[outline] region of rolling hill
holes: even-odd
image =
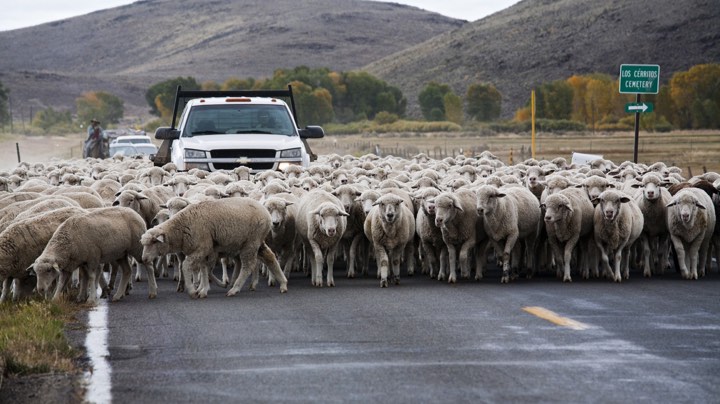
[[[504,10],[369,64],[364,69],[399,87],[410,101],[414,101],[426,83],[433,81],[450,85],[456,93],[464,95],[469,85],[478,82],[493,83],[503,95],[503,117],[509,117],[528,101],[532,88],[543,82],[567,78],[574,74],[605,73],[618,77],[620,64],[659,64],[661,69],[661,82],[666,83],[674,72],[685,70],[696,64],[720,62],[720,4],[715,0],[690,0],[681,2],[670,0],[524,0]],[[410,104],[413,115],[420,116],[417,102]]]

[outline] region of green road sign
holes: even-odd
[[[659,85],[660,69],[659,65],[642,65],[622,64],[620,68],[619,89],[619,93],[646,94],[657,94],[659,89]]]
[[[653,103],[643,102],[641,103],[627,103],[625,106],[625,112],[630,113],[643,113],[647,112],[648,113],[653,112],[654,108]]]

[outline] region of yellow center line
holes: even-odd
[[[561,326],[575,330],[586,330],[590,328],[590,326],[586,324],[561,316],[549,310],[542,307],[532,306],[534,307],[525,307],[522,309],[526,312],[553,323],[557,325]]]

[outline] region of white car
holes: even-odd
[[[153,143],[150,137],[139,135],[129,135],[127,136],[119,136],[110,143],[109,148],[109,156],[111,157],[117,154],[128,156],[147,155],[145,156],[153,157],[157,154],[158,150],[157,146]]]
[[[232,170],[239,166],[247,166],[254,173],[266,170],[282,170],[289,165],[309,166],[311,158],[305,139],[324,137],[324,131],[317,125],[298,130],[292,110],[279,96],[292,96],[291,91],[272,90],[268,91],[186,91],[178,91],[176,102],[181,98],[191,98],[187,103],[180,117],[177,128],[158,128],[155,137],[165,141],[154,161],[157,166],[169,161],[174,163],[179,171],[186,171],[195,168],[211,171],[220,170]]]

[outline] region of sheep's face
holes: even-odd
[[[339,186],[348,184],[348,177],[345,172],[337,171],[333,173],[332,178],[332,184],[337,187]]]
[[[416,200],[419,201],[421,207],[423,211],[427,216],[434,217],[436,213],[436,206],[434,198],[440,193],[439,191],[431,188],[415,196]]]
[[[688,227],[692,227],[695,218],[698,214],[698,209],[705,209],[705,206],[696,199],[694,195],[684,192],[682,192],[677,194],[673,201],[666,207],[675,209],[683,224]]]
[[[375,201],[379,198],[379,194],[373,191],[374,192],[365,192],[361,194],[362,195],[356,199],[361,203],[364,212],[367,216],[371,210]]]
[[[590,200],[594,200],[598,198],[603,192],[612,187],[607,181],[606,179],[594,176],[584,181],[582,187],[586,192]]]
[[[526,182],[529,188],[535,188],[541,185],[541,181],[544,181],[544,176],[541,170],[537,167],[533,167],[528,170],[526,178]]]
[[[390,224],[394,223],[399,217],[401,212],[401,206],[400,206],[403,202],[402,198],[395,195],[384,195],[377,200],[373,205],[378,207],[382,220]]]
[[[143,247],[142,259],[145,264],[151,264],[154,259],[170,253],[170,250],[164,230],[160,229],[156,227],[149,230],[144,233],[141,238],[141,243]]]
[[[547,224],[558,222],[564,219],[573,212],[571,201],[565,196],[560,194],[556,194],[548,197],[545,203],[545,213],[544,220]]]
[[[131,209],[139,213],[141,209],[141,201],[148,198],[134,191],[123,191],[115,200],[112,205],[115,206],[126,207]]]
[[[434,202],[436,206],[435,223],[436,227],[441,227],[452,221],[456,216],[458,211],[462,211],[462,208],[454,195],[445,193],[447,194],[442,194],[434,198]]]
[[[644,198],[651,201],[658,200],[661,194],[660,188],[660,182],[650,181],[644,181],[643,188],[643,194]]]
[[[41,295],[48,297],[52,284],[58,277],[61,270],[55,259],[50,257],[40,256],[37,259],[29,270],[33,270],[37,279],[36,284],[37,292]]]
[[[170,217],[176,214],[190,204],[189,200],[184,198],[176,197],[170,199],[165,205],[169,212]]]
[[[176,176],[170,181],[163,184],[167,186],[171,186],[175,195],[182,197],[188,190],[190,185],[194,185],[195,183],[184,177],[180,176]]]
[[[501,192],[496,188],[491,186],[482,186],[477,192],[476,206],[478,215],[491,216],[497,209],[499,198],[505,197],[505,194]]]
[[[362,194],[352,186],[341,186],[332,193],[340,200],[343,207],[346,212],[350,212],[352,207],[356,203],[356,199]]]
[[[303,180],[301,184],[301,188],[307,192],[318,187],[319,186],[318,182],[311,178],[307,178]]]
[[[285,221],[287,216],[287,205],[290,203],[287,203],[283,200],[275,199],[265,201],[264,205],[270,214],[271,218],[271,225],[273,230],[279,229]]]
[[[599,204],[597,208],[601,211],[604,219],[608,221],[614,221],[618,216],[620,212],[622,203],[626,203],[630,202],[630,198],[621,195],[616,192],[606,192],[601,193],[598,198]]]
[[[348,214],[337,207],[334,204],[324,203],[312,213],[316,216],[319,230],[328,237],[335,237],[344,231]]]

